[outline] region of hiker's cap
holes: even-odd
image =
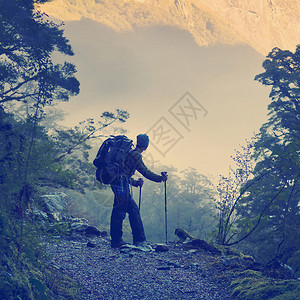
[[[149,139],[148,135],[144,134],[139,134],[137,137],[137,146],[141,147],[145,149],[147,149],[147,148],[149,144]]]

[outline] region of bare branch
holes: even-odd
[[[226,243],[226,246],[231,246],[239,243],[249,237],[254,231],[258,226],[259,225],[262,218],[262,217],[267,209],[274,201],[279,195],[282,192],[286,185],[286,182],[281,188],[277,194],[273,197],[265,207],[261,213],[255,226],[243,237],[237,241],[236,241],[232,243]]]

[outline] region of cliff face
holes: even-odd
[[[190,32],[200,46],[211,45],[215,43],[233,44],[240,43],[247,44],[265,55],[275,46],[285,49],[294,50],[296,45],[300,43],[300,0],[253,0],[249,1],[241,0],[122,0],[55,0],[41,6],[40,9],[53,17],[66,21],[79,20],[83,18],[88,18],[119,31],[132,30],[137,27],[160,25],[176,26]]]

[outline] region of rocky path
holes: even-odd
[[[128,300],[135,299],[145,299],[149,300],[164,299],[231,299],[225,285],[218,280],[218,274],[214,267],[215,258],[211,255],[197,250],[186,250],[172,243],[168,252],[151,252],[131,251],[123,253],[118,249],[111,249],[108,238],[95,237],[87,246],[88,238],[79,237],[63,240],[58,243],[47,243],[47,251],[53,255],[49,263],[60,269],[76,280],[82,287],[82,299],[124,299]]]

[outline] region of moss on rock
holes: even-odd
[[[239,278],[233,281],[230,286],[233,290],[232,295],[235,299],[252,300],[270,299],[275,300],[289,299],[292,300],[300,299],[300,282],[295,280],[276,280],[264,277],[256,272],[254,271],[243,275],[252,275],[251,277]]]

